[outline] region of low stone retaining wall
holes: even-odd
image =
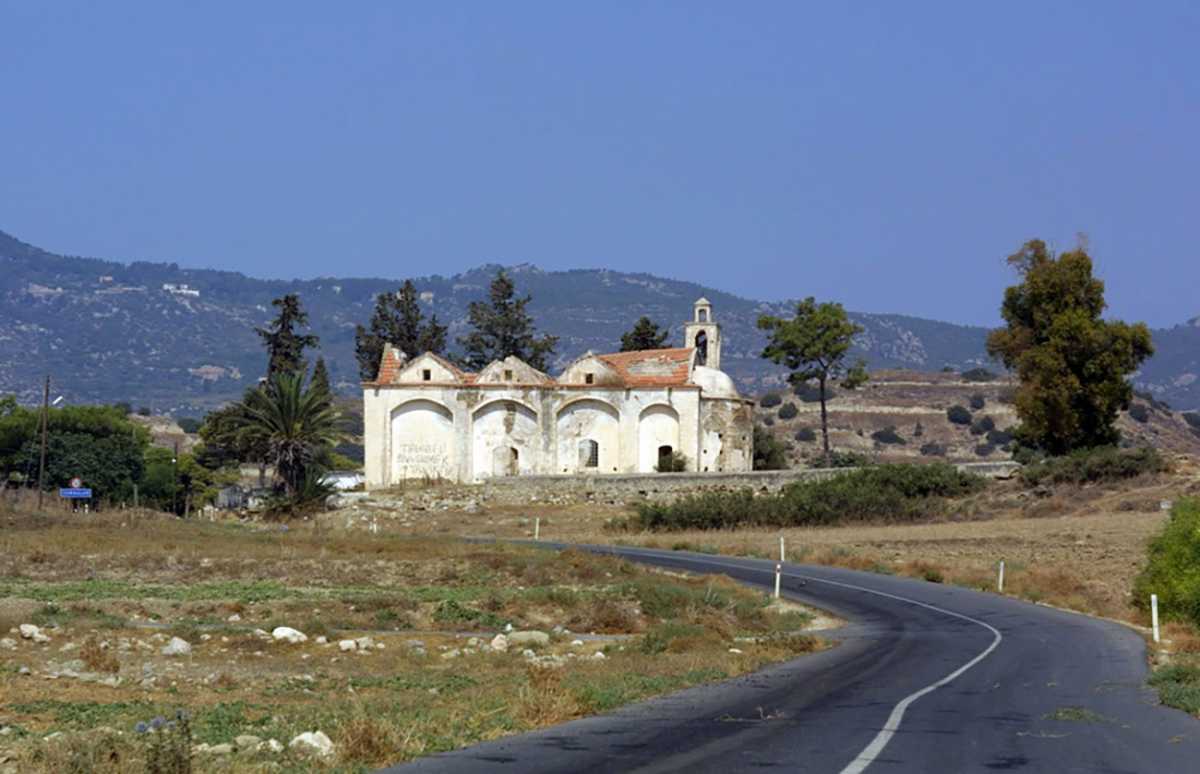
[[[854,469],[807,469],[737,473],[614,474],[591,476],[522,476],[489,479],[482,484],[419,488],[409,492],[398,491],[367,493],[351,493],[337,496],[337,505],[423,511],[430,510],[474,510],[486,505],[512,506],[536,503],[557,505],[594,502],[619,505],[650,501],[667,501],[698,492],[749,490],[762,493],[773,493],[794,482],[828,479]],[[957,464],[958,469],[993,478],[1010,478],[1020,466],[1012,461]]]

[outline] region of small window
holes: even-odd
[[[594,440],[586,439],[579,442],[579,454],[581,466],[585,468],[598,468],[599,458],[599,444]]]
[[[504,381],[513,381],[513,370],[504,370]]]
[[[585,384],[589,385],[594,384],[594,373],[585,373]]]
[[[708,310],[702,308],[698,310],[698,322],[708,322]]]
[[[432,373],[430,369],[424,369],[422,372],[422,381],[431,381]]]

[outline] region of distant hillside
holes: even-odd
[[[0,232],[0,393],[16,393],[25,401],[37,400],[40,377],[50,372],[59,391],[78,401],[127,402],[165,412],[193,414],[235,396],[262,374],[265,359],[253,327],[268,322],[271,299],[290,291],[300,293],[338,388],[352,393],[359,381],[353,353],[354,325],[368,320],[375,294],[394,290],[405,274],[400,260],[393,279],[259,280],[233,272],[185,269],[171,263],[126,263],[51,254]],[[759,313],[790,314],[790,304],[753,302],[708,286],[647,275],[597,270],[547,272],[530,265],[509,267],[521,293],[533,294],[532,311],[540,329],[560,336],[556,368],[588,350],[613,351],[634,320],[643,314],[672,327],[677,344],[696,297],[708,296],[725,334],[723,365],[746,391],[757,392],[781,381],[780,373],[759,357],[764,338],[754,325]],[[944,366],[967,367],[988,362],[983,347],[986,329],[897,315],[853,313],[865,330],[858,348],[871,367],[938,371]],[[1155,395],[1183,407],[1200,407],[1199,327],[1181,326],[1154,334],[1161,351],[1140,377]],[[482,298],[498,266],[486,265],[455,276],[413,278],[431,310],[451,325],[451,339],[465,331],[467,304]]]

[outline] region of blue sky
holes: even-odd
[[[991,325],[1009,275],[1002,258],[1033,235],[1067,248],[1086,231],[1115,315],[1170,326],[1200,313],[1200,252],[1196,249],[1200,169],[1200,2],[1031,2],[659,2],[47,3],[0,1],[0,228],[53,251],[129,260],[169,260],[267,277],[448,275],[484,262],[533,262],[545,268],[605,267],[686,278],[759,299],[815,296],[856,308]]]

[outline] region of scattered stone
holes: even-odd
[[[236,736],[234,742],[235,746],[241,751],[247,751],[258,748],[261,742],[260,738],[256,736],[248,734]]]
[[[302,753],[312,754],[322,757],[332,756],[334,749],[333,744],[329,737],[320,731],[302,733],[291,740],[288,747]]]
[[[461,651],[458,649],[452,649],[441,655],[442,658],[447,660],[457,658],[461,655]]]
[[[507,636],[509,643],[513,645],[524,645],[545,646],[549,644],[550,640],[549,634],[539,631],[515,631]]]
[[[598,651],[593,654],[593,658],[597,660],[604,660],[607,658],[603,652]]]
[[[31,624],[21,624],[19,627],[19,632],[22,639],[26,639],[28,640],[33,639],[36,634],[40,633],[40,629],[38,626]]]
[[[234,613],[227,618],[227,622],[236,623],[242,620],[240,614]]]
[[[273,630],[271,635],[274,640],[287,642],[291,644],[299,644],[307,641],[307,636],[302,632],[293,628],[284,626],[280,626]]]
[[[79,646],[75,643],[69,642],[60,647],[60,652],[70,652],[79,648]]]
[[[233,745],[226,743],[222,743],[220,744],[212,745],[207,749],[207,753],[213,755],[230,755],[233,751]]]
[[[260,744],[258,749],[261,751],[265,750],[274,753],[282,752],[284,748],[283,744],[276,739],[272,738]]]
[[[375,645],[373,638],[369,636],[364,636],[356,639],[355,641],[359,650],[367,651],[372,649]]]
[[[571,645],[575,647],[579,647],[584,645],[583,641],[579,639],[576,639],[571,642]]]
[[[504,633],[497,634],[491,641],[490,644],[491,649],[498,652],[507,652],[509,645],[509,639]]]
[[[339,640],[338,644],[339,650],[343,652],[349,652],[357,650],[358,646],[357,641],[350,639]]]
[[[736,648],[730,648],[728,652],[732,653],[733,654],[741,654],[744,652],[740,649]]]
[[[323,636],[318,636],[315,641],[318,645],[327,645],[328,641],[327,637]]]
[[[177,637],[172,637],[168,643],[160,651],[162,655],[169,656],[191,655],[192,647],[187,641]]]
[[[0,638],[0,649],[7,650],[17,650],[17,641],[11,638],[6,637],[4,638]]]
[[[208,641],[212,639],[212,635],[207,633],[205,633],[200,636],[201,641],[207,642]]]
[[[31,674],[31,670],[26,666],[21,666],[18,670],[18,675],[27,675]]]

